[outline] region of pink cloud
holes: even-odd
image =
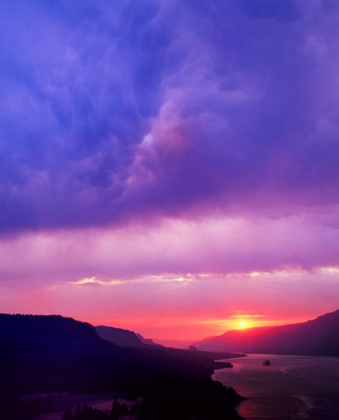
[[[100,281],[122,280],[127,281],[146,276],[212,273],[226,275],[256,272],[272,272],[286,270],[313,270],[323,267],[339,267],[339,257],[337,252],[339,240],[339,232],[336,226],[332,226],[328,215],[315,217],[308,215],[300,215],[278,219],[256,218],[245,219],[241,218],[216,218],[192,220],[164,220],[160,223],[151,225],[133,224],[121,229],[62,231],[23,235],[0,241],[0,248],[2,258],[0,264],[0,280],[2,284],[10,284],[21,287],[31,287],[35,285],[78,281],[84,278],[96,277]]]
[[[1,260],[0,264],[1,292],[0,304],[3,312],[19,312],[61,313],[92,322],[134,329],[148,336],[164,338],[200,338],[218,333],[235,326],[239,315],[243,315],[251,325],[291,322],[314,317],[321,313],[336,309],[339,290],[339,265],[338,248],[339,232],[332,215],[317,216],[303,215],[277,219],[253,218],[182,220],[164,220],[160,223],[146,226],[134,225],[119,229],[46,232],[9,238],[0,242]],[[264,317],[250,317],[255,313]]]

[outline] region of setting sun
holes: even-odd
[[[243,328],[247,327],[246,326],[246,322],[240,322],[240,326]]]

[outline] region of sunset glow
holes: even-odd
[[[2,57],[0,123],[2,135],[0,149],[0,312],[60,314],[91,322],[134,330],[150,338],[193,340],[231,330],[305,321],[337,308],[339,292],[339,164],[339,103],[335,95],[338,85],[338,64],[339,8],[323,0],[297,2],[263,1],[257,9],[252,1],[105,1],[86,0],[83,8],[71,1],[29,1],[0,2],[0,18],[4,34],[0,47]]]

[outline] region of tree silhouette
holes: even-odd
[[[132,406],[131,409],[131,414],[135,414],[138,413],[139,409],[139,406],[136,404]]]
[[[75,414],[75,419],[77,420],[81,420],[82,418],[82,411],[80,406],[78,403]]]
[[[113,420],[118,420],[120,418],[121,414],[121,406],[118,402],[116,398],[114,400],[112,409],[110,413],[110,419]]]
[[[54,407],[53,399],[52,395],[48,395],[46,403],[46,410],[49,412],[53,411]]]
[[[128,414],[128,406],[126,404],[122,404],[121,407],[120,412],[122,417],[123,416]]]
[[[72,413],[70,409],[69,409],[65,411],[63,416],[62,419],[63,420],[72,420]]]

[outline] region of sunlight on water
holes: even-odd
[[[239,413],[247,419],[263,418],[286,418],[290,415],[290,419],[329,420],[339,420],[339,358],[296,356],[250,355],[245,358],[232,361],[234,369],[223,369],[215,372],[213,379],[220,381],[225,385],[233,387],[238,393],[248,399],[239,408]],[[262,365],[263,361],[268,359],[272,361],[272,365],[268,367]]]

